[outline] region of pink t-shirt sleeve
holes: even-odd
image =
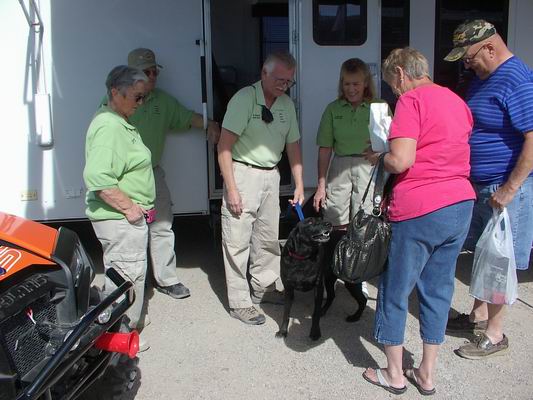
[[[396,107],[395,116],[392,122],[390,130],[389,141],[398,138],[410,138],[418,140],[420,135],[420,129],[421,125],[420,120],[421,113],[419,100],[408,94],[401,96],[397,103]]]

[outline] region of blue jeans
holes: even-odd
[[[512,228],[513,242],[517,269],[523,270],[528,269],[533,238],[533,177],[528,177],[520,187],[514,198],[507,206]],[[474,205],[474,209],[470,229],[464,247],[468,250],[474,251],[478,240],[488,222],[493,214],[493,210],[488,202],[491,196],[500,186],[500,184],[483,185],[473,184],[477,196],[477,200]]]
[[[375,339],[380,343],[388,345],[403,345],[409,295],[416,285],[420,313],[419,317],[421,337],[424,343],[439,344],[443,342],[454,286],[456,262],[469,228],[474,201],[470,200],[448,206],[423,216],[399,222],[392,223],[392,235],[387,268],[380,278],[374,333]]]

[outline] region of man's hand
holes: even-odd
[[[509,185],[503,184],[505,185],[500,186],[497,191],[493,193],[489,201],[489,205],[494,208],[502,209],[510,203],[513,199],[517,191],[513,189],[508,186]]]
[[[227,208],[229,209],[231,213],[237,216],[241,215],[243,211],[243,205],[241,197],[238,191],[239,190],[228,190],[227,192],[226,203]]]
[[[321,207],[322,209],[325,205],[326,197],[326,192],[324,187],[319,186],[316,191],[314,197],[313,202],[313,206],[315,210],[315,211],[319,212]]]
[[[293,199],[288,201],[290,202],[289,203],[294,206],[297,202],[298,203],[301,205],[303,205],[304,201],[304,193],[303,188],[299,188],[297,187],[294,192]]]
[[[213,144],[217,144],[219,140],[220,136],[220,128],[219,124],[215,121],[210,121],[208,122],[207,133],[207,137],[209,142]]]
[[[220,136],[220,127],[217,121],[209,120],[207,122],[207,138],[210,143],[217,144],[219,140]],[[193,113],[191,120],[191,126],[197,129],[204,130],[204,119],[202,114]]]

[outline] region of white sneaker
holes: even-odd
[[[364,295],[367,299],[369,298],[369,294],[368,290],[367,283],[365,280],[363,283],[362,281],[362,291]]]

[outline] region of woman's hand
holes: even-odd
[[[326,196],[326,192],[324,187],[323,186],[319,186],[316,191],[314,197],[313,202],[313,206],[315,210],[315,211],[319,212],[321,208],[325,207]]]
[[[370,162],[371,165],[376,165],[378,161],[381,154],[382,153],[374,152],[371,147],[372,146],[370,146],[366,148],[363,153],[365,159]]]
[[[145,218],[145,214],[146,210],[145,210],[137,204],[136,203],[132,203],[131,207],[130,207],[124,211],[124,214],[126,218],[130,224],[136,224],[140,221]]]

